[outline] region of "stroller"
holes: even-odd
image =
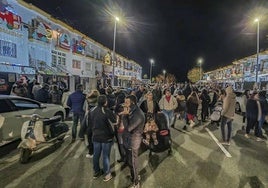
[[[216,124],[218,127],[221,120],[222,104],[222,102],[218,102],[212,113],[210,117],[211,121],[211,124],[216,123]]]
[[[149,156],[150,158],[152,156],[152,152],[159,153],[168,150],[168,154],[170,155],[172,151],[171,146],[172,141],[171,140],[170,131],[168,128],[166,116],[162,113],[157,113],[155,116],[155,122],[158,128],[158,131],[156,131],[157,144],[155,144],[155,142],[151,137],[149,144],[147,144],[147,149],[150,149]],[[144,134],[144,138],[146,138],[146,137]]]

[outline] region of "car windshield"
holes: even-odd
[[[25,100],[15,99],[11,99],[11,100],[15,106],[19,109],[26,109],[39,108],[39,104],[32,101]]]

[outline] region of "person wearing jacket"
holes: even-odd
[[[108,181],[113,178],[112,177],[110,170],[110,156],[111,148],[113,143],[114,133],[113,125],[111,125],[116,123],[116,119],[113,113],[107,107],[107,97],[104,95],[100,95],[98,98],[98,106],[91,111],[90,115],[92,130],[92,138],[94,151],[93,154],[93,168],[94,172],[93,179],[97,179],[99,177],[104,173],[104,176],[103,181]],[[99,164],[101,155],[102,155],[103,168],[103,172],[101,169]]]
[[[122,114],[123,116],[124,131],[123,134],[123,141],[126,152],[127,163],[130,169],[131,173],[131,178],[134,184],[130,187],[136,188],[140,187],[140,178],[138,174],[138,151],[140,147],[142,140],[142,136],[145,122],[145,118],[144,114],[141,109],[137,106],[137,100],[136,96],[132,95],[130,95],[125,98],[125,108]]]
[[[223,145],[230,145],[230,140],[232,128],[232,122],[234,118],[235,110],[236,99],[236,95],[234,94],[232,86],[228,86],[225,91],[226,91],[226,97],[224,97],[223,102],[222,119],[221,124],[222,142]],[[227,133],[227,138],[225,132],[225,127],[227,123],[228,132]]]
[[[82,120],[83,122],[86,107],[85,102],[85,96],[82,91],[83,91],[83,85],[79,84],[78,84],[76,88],[76,91],[71,94],[68,98],[67,102],[67,106],[69,106],[70,107],[72,112],[73,112],[73,118],[72,135],[72,142],[74,142],[76,138],[77,132],[78,121],[80,120],[80,125],[82,125]],[[81,139],[84,139],[81,137],[80,135]]]
[[[268,103],[266,99],[266,91],[259,91],[258,96],[259,99],[258,99],[260,106],[260,108],[258,116],[258,126],[255,128],[257,128],[255,132],[255,133],[256,138],[257,136],[256,141],[263,141],[263,139],[267,139],[267,138],[263,136],[262,129],[263,124],[265,120],[265,118],[268,114]]]
[[[172,119],[175,118],[174,115],[174,111],[177,107],[178,105],[177,101],[175,97],[171,95],[171,93],[169,89],[166,89],[162,98],[161,98],[159,102],[159,106],[163,113],[166,115],[168,123],[168,128],[170,128],[170,126],[173,126],[175,122],[172,122]]]
[[[43,84],[42,88],[38,90],[37,89],[37,93],[35,99],[36,100],[42,103],[48,103],[50,98],[49,97],[49,85],[47,84]]]
[[[94,174],[93,179],[95,179],[102,175],[102,173],[104,173],[104,177],[103,181],[107,182],[108,181],[113,178],[112,177],[110,170],[110,156],[111,148],[113,143],[114,133],[113,125],[111,125],[116,123],[116,119],[114,115],[111,110],[107,108],[107,97],[104,95],[100,95],[98,98],[98,106],[91,112],[92,134],[93,145],[94,149],[93,158],[93,164]],[[99,163],[100,157],[102,154],[103,170],[104,172],[101,171]]]
[[[249,134],[251,129],[252,129],[257,126],[258,120],[258,103],[256,96],[257,96],[257,92],[253,92],[250,96],[248,100],[247,100],[245,112],[246,112],[247,123],[246,126],[246,134],[244,135],[246,138],[250,138]]]

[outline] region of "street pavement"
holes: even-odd
[[[263,188],[268,187],[268,155],[267,140],[258,143],[251,132],[251,139],[244,138],[245,132],[241,130],[242,124],[242,116],[236,115],[233,124],[232,140],[230,146],[224,146],[220,144],[221,139],[220,132],[216,125],[211,125],[210,122],[206,122],[191,129],[183,130],[185,122],[181,120],[176,121],[175,128],[171,128],[172,146],[172,154],[168,156],[168,151],[158,153],[154,153],[149,158],[149,150],[142,149],[139,156],[139,167],[141,178],[141,186],[145,188],[223,188]],[[92,159],[85,158],[87,150],[83,141],[78,140],[72,144],[70,135],[66,138],[64,143],[35,154],[27,164],[20,164],[18,160],[19,156],[18,150],[14,150],[0,159],[0,187],[37,188],[41,187],[50,188],[119,188],[128,187],[131,183],[129,176],[130,173],[128,168],[121,169],[121,164],[116,162],[119,156],[116,142],[111,153],[111,168],[114,178],[107,182],[103,182],[101,177],[93,181]],[[68,122],[70,126],[72,122]]]

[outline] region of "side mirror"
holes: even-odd
[[[40,108],[43,109],[47,108],[43,103],[42,105],[41,103]]]

